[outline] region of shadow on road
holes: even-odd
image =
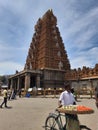
[[[5,108],[9,109],[12,109],[12,106],[8,106]]]
[[[80,129],[83,130],[92,130],[86,126],[86,125],[80,125]]]

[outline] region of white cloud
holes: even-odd
[[[97,23],[98,19],[97,15],[98,13],[98,8],[96,7],[97,8],[93,9],[89,12],[80,16],[79,18],[73,21],[72,21],[71,25],[67,28],[66,33],[67,31],[66,36],[68,38],[69,38],[79,33],[80,33],[85,30],[86,31],[85,29],[87,29],[87,27],[91,27],[91,30],[93,25],[93,27],[96,26],[94,27],[98,26],[98,21]],[[96,29],[95,31],[97,31]]]
[[[19,71],[23,70],[24,66],[24,65],[10,61],[7,62],[7,61],[3,62],[0,62],[0,75],[9,74],[15,74],[16,69],[17,70]]]
[[[98,55],[97,57],[98,53],[98,47],[95,47],[87,50],[83,50],[77,54],[77,52],[72,59],[72,56],[71,58],[70,62],[71,60],[71,66],[72,64],[71,68],[80,68],[78,67],[82,68],[83,66],[90,67],[94,67],[97,62],[98,64]]]
[[[98,35],[98,29],[97,31],[98,23],[98,15],[97,17],[98,11],[98,7],[94,8],[92,8],[92,9],[86,12],[86,13],[79,16],[78,15],[78,19],[73,19],[69,26],[65,28],[64,27],[63,34],[65,34],[64,38],[66,48],[67,48],[68,53],[68,57],[69,57],[72,68],[80,67],[85,66],[89,66],[87,67],[94,66],[97,62],[98,64],[98,59],[96,55],[97,55],[98,50],[97,50],[98,48],[94,49],[93,46],[98,47],[97,43],[98,39],[96,36]],[[64,32],[65,30],[65,33]]]
[[[83,66],[92,67],[88,65],[92,64],[91,63],[90,59],[89,61],[87,57],[83,56],[80,57],[78,56],[73,59],[71,59],[71,62],[72,66],[71,67],[72,69],[77,68],[82,68]],[[93,65],[93,67],[94,67],[94,66]]]

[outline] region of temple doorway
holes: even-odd
[[[32,75],[34,76],[31,75],[30,80],[30,88],[32,88],[36,86],[36,76]]]

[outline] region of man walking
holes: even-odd
[[[3,97],[3,101],[0,106],[1,109],[2,107],[5,103],[5,107],[7,107],[7,88],[4,88],[3,93],[2,91]]]

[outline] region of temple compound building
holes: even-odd
[[[64,86],[66,72],[70,70],[70,64],[68,58],[67,53],[65,49],[63,41],[60,35],[59,29],[57,26],[57,19],[54,15],[52,11],[53,10],[48,10],[43,16],[42,18],[39,18],[35,26],[35,32],[32,38],[32,39],[28,53],[28,54],[24,68],[24,70],[20,72],[16,72],[16,74],[11,76],[9,79],[9,84],[10,88],[17,88],[15,89],[24,88],[26,91],[28,88],[32,88],[35,86],[38,88],[44,88],[51,87],[55,89],[58,87],[60,87],[59,88]]]
[[[10,89],[14,88],[18,90],[19,89],[23,89],[26,91],[30,88],[34,88],[36,85],[36,88],[41,88],[45,89],[48,88],[52,88],[55,90],[58,88],[63,88],[66,81],[69,80],[72,82],[72,85],[75,89],[75,86],[81,92],[82,92],[80,89],[82,88],[83,90],[87,92],[87,91],[92,89],[93,90],[98,83],[98,64],[96,64],[94,68],[91,68],[83,66],[83,67],[81,70],[80,68],[71,70],[71,67],[66,50],[65,49],[63,41],[60,35],[59,29],[57,26],[57,19],[54,15],[52,11],[53,10],[48,10],[43,16],[42,18],[39,18],[35,26],[35,32],[34,32],[28,53],[26,61],[24,68],[24,70],[20,72],[15,72],[17,73],[9,77],[9,83],[8,85]]]

